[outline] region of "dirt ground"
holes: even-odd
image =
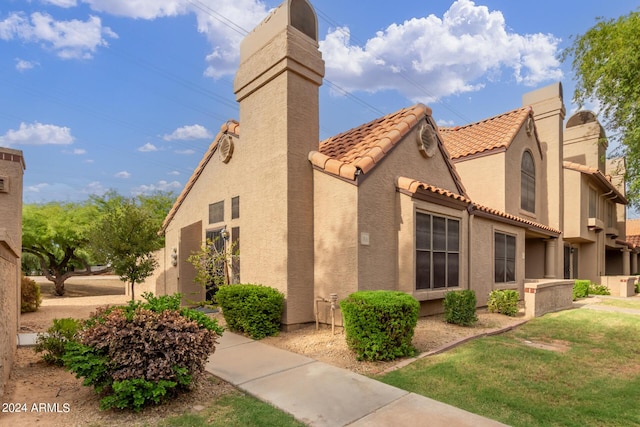
[[[25,426],[85,426],[155,425],[160,420],[169,416],[200,410],[219,396],[235,392],[234,387],[210,375],[206,376],[192,392],[158,407],[148,408],[137,414],[126,411],[99,411],[98,398],[90,388],[82,386],[82,381],[63,369],[46,365],[32,348],[22,347],[18,351],[11,378],[1,399],[5,411],[11,403],[14,413],[0,412],[0,425]],[[45,332],[54,318],[69,317],[87,319],[97,306],[127,303],[127,298],[124,294],[124,284],[114,276],[71,279],[65,286],[67,291],[63,298],[52,295],[52,286],[48,283],[41,283],[43,302],[38,312],[23,314],[21,320],[21,333]],[[374,375],[406,362],[359,362],[347,347],[342,329],[338,327],[333,335],[330,327],[323,326],[317,331],[313,325],[293,332],[282,332],[276,337],[267,337],[262,342],[366,375]],[[440,315],[419,319],[413,342],[420,353],[429,352],[467,337],[482,334],[519,323],[522,319],[522,313],[516,318],[478,311],[479,322],[473,327],[463,327],[447,324]],[[224,318],[219,314],[213,314],[220,322],[224,326]],[[19,407],[27,412],[14,412]]]

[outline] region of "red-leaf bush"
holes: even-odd
[[[79,334],[79,342],[69,342],[64,358],[65,365],[79,377],[85,377],[84,384],[94,386],[97,392],[105,394],[100,404],[102,409],[117,408],[131,408],[138,410],[150,403],[160,403],[165,396],[189,389],[193,382],[204,371],[209,355],[215,351],[216,338],[223,332],[215,321],[194,310],[179,307],[180,295],[156,298],[146,293],[147,303],[130,303],[126,306],[99,310],[86,322],[85,327]]]

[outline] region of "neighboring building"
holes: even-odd
[[[419,103],[326,140],[319,142],[318,90],[325,70],[317,42],[317,18],[307,0],[286,0],[241,43],[241,61],[234,85],[240,108],[240,122],[230,121],[224,124],[162,225],[167,247],[160,254],[163,267],[153,278],[158,293],[182,292],[190,300],[203,300],[205,291],[193,284],[194,268],[185,260],[210,237],[239,248],[240,260],[232,266],[234,281],[272,286],[284,292],[287,301],[282,322],[288,328],[314,320],[314,303],[335,293],[341,299],[358,290],[381,289],[402,290],[415,296],[421,303],[421,314],[441,312],[444,293],[454,289],[475,289],[479,305],[485,305],[491,289],[515,289],[523,292],[529,262],[524,253],[555,272],[562,235],[543,208],[547,190],[543,179],[533,188],[526,188],[537,207],[524,215],[503,196],[502,204],[480,197],[476,200],[471,191],[467,191],[442,142],[430,109]],[[521,123],[512,127],[519,136],[505,156],[521,156],[518,150],[527,150],[534,158],[537,176],[545,176],[542,144],[533,130],[529,110],[523,110]],[[511,177],[496,177],[519,200],[520,185],[511,189]],[[520,180],[520,167],[504,166]],[[320,315],[322,322],[327,320],[326,303]]]
[[[627,276],[637,272],[637,250],[634,244],[626,240],[626,204],[624,180],[625,166],[624,159],[606,159],[607,140],[604,130],[593,113],[588,111],[577,112],[567,120],[566,129],[562,132],[564,113],[561,84],[557,83],[524,95],[523,100],[525,107],[465,126],[440,130],[458,172],[472,199],[503,210],[562,230],[561,238],[546,239],[529,232],[526,238],[526,279],[549,278],[588,279],[596,283],[606,282],[605,276]],[[546,263],[541,262],[542,249],[546,245]]]
[[[19,328],[20,300],[21,248],[22,240],[22,206],[23,174],[25,167],[22,151],[0,147],[0,397],[4,392],[4,386],[9,377],[15,354],[17,333]]]

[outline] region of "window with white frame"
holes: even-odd
[[[497,283],[501,283],[514,282],[516,279],[515,275],[516,243],[516,238],[515,236],[499,232],[495,232],[494,237],[494,281]]]
[[[424,290],[446,288],[459,286],[460,230],[460,220],[418,212],[416,212],[416,290]]]

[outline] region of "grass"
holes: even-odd
[[[197,427],[201,426],[214,427],[237,427],[254,426],[301,427],[305,425],[296,420],[291,416],[273,407],[250,396],[238,392],[223,396],[198,414],[191,413],[168,418],[158,426],[165,427]]]
[[[473,341],[444,354],[420,360],[404,368],[378,378],[384,382],[467,410],[515,426],[615,426],[640,424],[640,409],[637,404],[637,398],[640,394],[640,367],[636,361],[640,350],[640,316],[585,310],[571,310],[534,319],[516,330],[499,336],[487,337]],[[565,352],[550,351],[532,347],[526,341],[550,345],[564,344]]]
[[[633,309],[640,310],[640,299],[614,299],[604,298],[597,304],[599,305],[612,306],[620,308]]]

